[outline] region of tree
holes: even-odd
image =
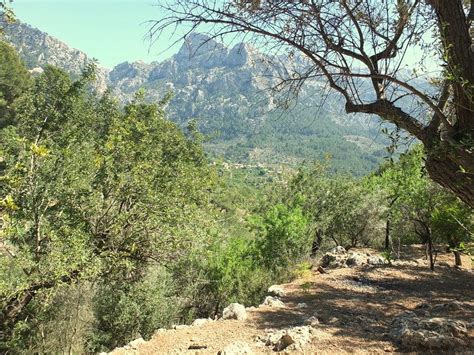
[[[398,162],[383,167],[380,172],[373,177],[380,188],[387,191],[388,218],[394,227],[394,233],[403,238],[412,231],[418,236],[420,242],[426,245],[430,263],[430,269],[434,269],[435,261],[434,242],[446,242],[454,252],[456,264],[460,263],[459,250],[461,243],[469,241],[472,234],[471,229],[471,217],[472,211],[451,192],[444,189],[427,178],[424,166],[424,154],[421,146],[417,146],[407,154],[402,155]]]
[[[187,136],[173,123],[164,119],[163,102],[150,105],[144,103],[140,94],[122,110],[108,95],[99,100],[88,94],[87,86],[94,74],[93,68],[88,68],[78,81],[73,81],[59,69],[48,67],[36,80],[33,89],[20,98],[16,113],[16,123],[0,130],[0,152],[6,168],[0,174],[0,236],[0,273],[2,281],[0,285],[0,330],[7,341],[14,335],[31,326],[40,312],[42,303],[61,288],[82,281],[136,284],[145,276],[150,265],[164,263],[184,253],[205,234],[200,228],[207,221],[203,211],[208,202],[207,194],[212,185],[212,175],[196,132],[191,130]],[[8,343],[0,343],[0,349],[8,348]],[[32,337],[32,330],[25,333]]]
[[[5,42],[0,40],[0,128],[11,122],[14,115],[14,103],[31,85],[31,78],[25,66],[24,66],[14,48]]]
[[[310,229],[315,239],[313,246],[313,254],[325,243],[329,242],[349,248],[364,246],[379,246],[380,240],[379,236],[382,229],[381,218],[385,211],[385,207],[382,202],[385,195],[380,189],[373,187],[369,178],[355,178],[350,176],[330,174],[325,166],[319,163],[307,168],[301,168],[298,173],[290,182],[287,194],[290,201],[295,200],[303,206],[303,210],[310,220]]]
[[[473,14],[473,4],[468,4],[462,0],[389,0],[385,1],[367,0],[260,1],[252,0],[227,1],[191,0],[173,0],[160,3],[165,15],[154,23],[150,33],[155,35],[174,25],[188,25],[189,32],[199,29],[201,24],[214,37],[240,33],[274,55],[285,53],[289,59],[296,54],[302,55],[307,61],[306,69],[285,75],[283,83],[291,90],[297,93],[305,81],[319,77],[324,77],[329,86],[343,98],[346,112],[372,114],[396,125],[421,141],[427,153],[426,167],[433,180],[450,189],[466,203],[474,208],[474,158],[472,154],[474,125],[474,52],[471,48],[472,39],[469,33],[472,17],[467,15],[468,6]],[[418,80],[417,69],[423,68],[423,63],[415,63],[406,59],[417,48],[423,50],[423,59],[439,56],[438,87],[434,93]],[[400,100],[408,104],[401,107]]]
[[[440,206],[436,207],[432,215],[432,221],[434,237],[447,242],[449,250],[453,252],[456,266],[462,266],[461,253],[466,251],[466,245],[473,240],[473,229],[474,222],[471,210],[467,208],[456,198],[450,194],[444,194],[444,201]]]

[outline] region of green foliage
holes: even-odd
[[[472,241],[472,210],[463,203],[451,192],[444,189],[429,179],[425,171],[424,164],[425,155],[421,146],[416,146],[408,153],[401,156],[398,162],[391,162],[381,167],[378,173],[370,177],[371,182],[376,188],[385,190],[387,211],[386,215],[387,237],[397,239],[404,244],[419,243],[425,243],[429,246],[435,243],[446,243],[454,252],[461,243]]]
[[[328,112],[322,115],[310,109],[296,112],[273,112],[267,115],[250,130],[247,124],[233,120],[228,120],[222,123],[218,120],[208,120],[215,130],[219,130],[220,136],[207,144],[209,151],[216,156],[222,156],[227,161],[236,163],[249,164],[282,165],[296,168],[307,161],[319,160],[324,161],[327,156],[331,156],[331,164],[327,169],[333,174],[349,174],[357,176],[363,176],[376,168],[386,154],[382,145],[386,143],[381,137],[377,142],[369,138],[377,136],[377,132],[364,129],[356,125],[348,125],[336,123],[339,117],[334,117]]]
[[[432,224],[435,236],[437,239],[446,241],[451,249],[456,250],[464,251],[466,243],[470,242],[473,238],[474,224],[473,216],[471,211],[457,199],[452,196],[449,196],[443,203],[436,207],[432,214]]]
[[[8,44],[0,39],[0,128],[12,122],[14,115],[14,104],[21,94],[28,90],[31,84],[31,79],[29,74],[15,50]]]
[[[452,248],[464,241],[468,241],[472,236],[472,213],[469,208],[451,193],[435,183],[428,178],[424,169],[424,152],[421,146],[416,146],[412,151],[402,156],[398,162],[386,165],[378,176],[374,177],[378,186],[386,190],[390,203],[389,210],[393,225],[393,236],[402,239],[406,242],[420,242],[420,228],[424,234],[429,233],[436,241],[448,243]]]
[[[218,163],[212,168],[202,147],[204,139],[192,121],[185,132],[165,118],[164,108],[169,97],[157,104],[145,104],[143,91],[138,93],[133,101],[122,109],[108,93],[97,99],[88,90],[95,71],[92,64],[76,82],[59,69],[49,67],[32,82],[10,49],[0,52],[6,59],[0,65],[1,93],[8,103],[3,108],[9,121],[0,131],[0,247],[0,326],[4,336],[0,350],[25,353],[94,352],[109,350],[140,336],[147,338],[158,328],[192,320],[196,316],[214,316],[230,302],[258,304],[269,285],[295,276],[305,278],[312,265],[306,261],[316,241],[319,248],[336,245],[380,247],[385,231],[386,221],[391,221],[394,236],[409,242],[420,242],[414,237],[414,221],[424,224],[437,240],[448,243],[452,249],[465,251],[472,240],[472,212],[455,197],[430,181],[423,170],[423,151],[418,147],[395,162],[388,162],[375,173],[362,178],[333,173],[339,169],[337,161],[326,156],[323,163],[301,168],[288,180],[285,169]],[[310,283],[303,283],[302,289],[309,293]],[[383,255],[389,261],[393,255],[388,251]],[[287,148],[297,148],[292,142]]]
[[[16,302],[21,302],[16,311],[2,313],[2,330],[13,339],[18,335],[18,324],[29,318],[28,326],[40,320],[44,312],[39,305],[49,297],[53,297],[60,287],[81,280],[95,281],[106,278],[109,282],[138,284],[146,275],[150,262],[164,262],[170,258],[176,258],[207,235],[208,218],[203,212],[208,204],[207,192],[212,186],[213,177],[194,131],[186,137],[175,124],[165,120],[160,106],[145,104],[139,97],[122,111],[113,100],[106,96],[98,100],[88,94],[86,87],[93,68],[88,68],[81,79],[74,82],[64,73],[54,68],[48,68],[37,78],[33,89],[19,98],[15,124],[1,130],[1,151],[5,166],[1,188],[2,237],[7,253],[2,254],[0,263],[2,308],[8,310]],[[36,290],[33,299],[22,302],[30,290]],[[145,333],[151,331],[141,324],[139,330]],[[142,323],[154,324],[146,318]],[[138,294],[147,293],[138,287]]]
[[[310,235],[319,234],[325,243],[332,241],[337,245],[342,245],[348,247],[354,247],[360,245],[377,245],[381,232],[380,217],[383,212],[383,207],[380,203],[381,196],[380,192],[372,188],[366,180],[357,179],[347,176],[329,176],[324,165],[317,164],[309,168],[301,169],[290,183],[287,195],[290,201],[301,201],[305,213],[310,221]]]
[[[140,337],[149,339],[156,329],[171,325],[177,318],[178,300],[170,295],[174,294],[173,283],[168,273],[158,268],[149,273],[145,279],[135,282],[111,281],[99,286],[94,297],[94,307],[95,319],[94,326],[88,341],[88,350],[98,352],[119,347],[131,340]]]
[[[311,240],[307,232],[308,220],[304,215],[302,210],[299,206],[289,207],[280,203],[271,208],[261,216],[256,216],[252,222],[253,227],[256,231],[257,237],[257,247],[261,254],[262,262],[267,268],[277,270],[280,268],[286,269],[295,261],[302,257],[308,255],[311,245]]]
[[[227,241],[224,247],[216,246],[204,263],[205,277],[208,281],[201,291],[205,303],[212,299],[210,305],[214,306],[215,310],[219,310],[227,305],[231,302],[239,302],[245,304],[255,304],[259,300],[269,283],[271,283],[272,277],[259,263],[259,253],[254,243],[244,238],[235,237]]]
[[[385,261],[390,264],[392,262],[393,256],[391,251],[389,250],[383,250],[381,254]]]

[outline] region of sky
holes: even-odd
[[[110,68],[125,61],[131,61],[142,60],[146,62],[161,61],[169,57],[180,49],[178,45],[166,50],[175,38],[170,32],[161,37],[150,47],[150,42],[145,39],[149,26],[146,22],[158,18],[160,15],[156,0],[15,0],[12,5],[17,18],[21,21],[29,24],[55,37],[64,42],[69,46],[85,52],[88,56],[98,59],[102,66]]]

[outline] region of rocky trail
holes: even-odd
[[[275,286],[269,289],[269,295],[259,307],[244,307],[234,303],[224,310],[223,317],[217,320],[198,319],[191,325],[179,325],[171,329],[159,329],[149,341],[138,339],[121,348],[114,350],[112,354],[179,354],[183,353],[210,354],[243,354],[281,352],[290,353],[319,353],[423,351],[434,353],[459,351],[464,352],[474,351],[474,275],[469,257],[463,257],[463,268],[454,268],[452,254],[444,253],[438,255],[438,265],[435,271],[431,272],[420,248],[410,248],[403,252],[404,258],[388,264],[372,250],[363,249],[347,252],[341,248],[335,248],[315,265],[310,275],[287,284]]]

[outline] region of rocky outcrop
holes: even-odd
[[[264,302],[260,305],[262,306],[266,306],[274,308],[284,308],[285,306],[285,305],[279,298],[271,296],[267,296],[264,300]]]
[[[247,314],[246,310],[244,306],[238,303],[231,303],[228,307],[224,308],[223,313],[222,319],[226,320],[227,319],[245,320],[247,318]]]
[[[157,102],[169,91],[173,91],[173,98],[169,106],[169,116],[182,124],[192,118],[199,118],[201,129],[208,132],[218,129],[222,132],[234,132],[233,135],[244,134],[266,120],[268,113],[275,109],[276,99],[269,89],[277,83],[281,77],[288,77],[293,69],[302,72],[308,63],[299,56],[288,58],[275,58],[271,60],[247,43],[237,43],[230,48],[205,34],[192,33],[187,36],[178,52],[170,58],[162,62],[142,63],[144,62],[122,63],[111,69],[98,68],[97,90],[102,92],[108,87],[112,88],[113,94],[123,103],[129,102],[140,88],[146,89],[147,100]],[[37,71],[49,64],[61,68],[75,76],[79,75],[87,64],[93,61],[82,51],[70,48],[64,43],[41,31],[23,23],[17,23],[6,28],[6,37],[16,47],[29,69]],[[310,82],[301,91],[302,102],[309,108],[314,107],[316,112],[321,113],[320,98],[314,91],[324,87],[324,83]],[[336,105],[337,113],[325,115],[337,117],[343,114],[341,105]],[[331,101],[326,97],[326,104]]]
[[[429,303],[424,303],[420,304],[412,311],[407,311],[394,318],[390,327],[390,337],[402,348],[408,350],[421,350],[423,349],[435,351],[452,351],[459,348],[472,348],[474,341],[468,334],[474,330],[474,324],[462,318],[466,309],[469,309],[470,305],[455,301],[450,302],[433,304]]]
[[[383,257],[379,255],[374,255],[367,253],[352,251],[347,252],[343,247],[337,246],[327,253],[323,255],[320,261],[319,267],[326,268],[334,268],[351,267],[355,267],[363,265],[382,265],[387,263]]]
[[[212,321],[212,319],[207,318],[203,318],[201,319],[195,319],[192,324],[192,326],[199,327],[204,325]]]
[[[285,296],[285,291],[283,287],[279,285],[273,285],[268,288],[268,294],[272,296],[281,297]]]
[[[468,338],[467,325],[465,322],[448,318],[436,317],[427,317],[419,316],[413,312],[407,312],[394,319],[391,326],[390,335],[402,348],[411,349],[451,350],[460,347],[466,346]]]
[[[16,49],[29,69],[34,73],[41,73],[42,69],[48,65],[56,66],[66,71],[75,77],[79,76],[87,65],[95,62],[83,52],[79,50],[71,48],[66,44],[51,36],[46,33],[20,22],[5,25],[5,37]],[[94,88],[101,93],[105,91],[108,85],[108,76],[109,70],[99,67],[97,70],[97,77]]]
[[[292,350],[297,351],[301,351],[304,345],[310,342],[313,337],[313,328],[310,326],[301,326],[280,330],[269,330],[265,336],[261,336],[258,340],[264,343],[264,345],[270,348],[275,351]]]

